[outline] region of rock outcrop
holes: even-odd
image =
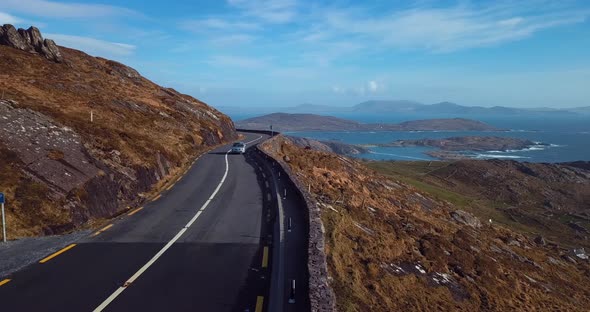
[[[338,154],[343,155],[355,155],[369,153],[370,151],[366,148],[354,145],[339,142],[331,141],[321,141],[305,138],[299,137],[287,136],[288,139],[298,146],[304,148],[308,148],[314,150],[325,152],[329,152]]]
[[[21,28],[17,29],[12,25],[6,24],[0,27],[0,45],[6,45],[20,50],[39,54],[52,61],[59,63],[63,62],[63,57],[58,47],[53,40],[43,38],[39,29],[32,26],[26,30]]]

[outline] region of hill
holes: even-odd
[[[512,162],[483,162],[454,167],[423,162],[420,167],[403,174],[390,170],[388,166],[374,166],[332,154],[302,149],[280,136],[263,143],[263,148],[286,165],[299,184],[310,190],[309,197],[313,204],[312,208],[320,214],[323,225],[320,235],[324,237],[330,284],[335,293],[339,311],[540,311],[544,310],[585,311],[590,303],[590,267],[587,256],[580,247],[585,238],[574,238],[568,225],[553,233],[552,226],[560,221],[556,214],[561,206],[567,212],[588,210],[587,188],[590,172],[567,166],[541,164],[522,167]],[[488,197],[507,204],[504,212],[498,212],[492,202],[468,201],[462,194],[463,189],[470,195]],[[553,206],[547,214],[527,221],[526,207],[532,207],[539,212],[544,210],[537,200],[549,200]],[[447,186],[438,188],[427,182],[407,178],[406,174],[429,175]],[[456,192],[447,191],[456,180],[462,181]],[[501,215],[512,211],[515,221]],[[511,202],[525,204],[521,207],[509,208]],[[544,232],[529,232],[531,226]],[[474,186],[473,190],[464,189],[463,185]],[[509,174],[508,182],[503,179],[503,174]],[[476,195],[484,190],[488,193]],[[566,190],[562,195],[554,194]],[[535,220],[543,222],[535,225]]]
[[[398,124],[364,124],[349,120],[328,116],[312,114],[300,114],[275,113],[267,115],[241,120],[236,123],[237,128],[264,130],[268,130],[271,124],[276,131],[436,131],[440,130],[463,131],[500,131],[500,129],[479,121],[459,118],[447,119],[435,119],[408,121]]]
[[[533,115],[543,115],[547,114],[568,116],[577,114],[577,112],[566,110],[561,110],[533,109],[529,109],[498,106],[491,107],[471,106],[465,106],[449,102],[443,102],[431,104],[424,104],[412,101],[366,101],[353,106],[353,111],[366,114],[385,113],[420,114],[437,115],[448,115],[463,116],[472,115],[476,116],[489,115],[501,115],[505,116],[520,115],[528,116]]]
[[[151,192],[187,166],[193,159],[213,146],[237,138],[232,121],[226,116],[198,100],[169,88],[161,87],[141,76],[136,70],[114,61],[90,56],[83,52],[55,45],[51,40],[43,39],[37,28],[17,29],[5,24],[0,32],[0,86],[2,97],[0,101],[0,114],[2,121],[0,128],[0,189],[7,194],[8,237],[62,233],[97,219],[110,217],[131,206],[140,204],[148,198]]]

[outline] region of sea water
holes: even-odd
[[[466,156],[476,159],[509,159],[532,162],[562,162],[582,160],[590,161],[590,116],[566,116],[550,117],[545,114],[541,116],[474,116],[462,117],[482,121],[506,131],[390,131],[360,132],[356,131],[340,132],[290,132],[285,134],[321,140],[337,141],[350,144],[368,145],[382,143],[388,143],[398,140],[409,140],[430,138],[435,139],[463,136],[493,136],[518,138],[548,144],[522,150],[478,152],[463,151]],[[355,155],[357,157],[379,160],[435,160],[425,153],[437,149],[428,147],[369,147],[371,153]],[[338,117],[353,120],[363,123],[396,123],[412,120],[436,118],[453,118],[458,116],[440,116],[387,114],[377,115],[344,113],[342,114],[330,114]]]

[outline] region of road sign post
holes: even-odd
[[[6,242],[6,230],[5,215],[5,211],[4,207],[5,199],[4,193],[0,193],[1,214],[2,220],[3,239],[3,242]]]
[[[274,135],[273,127],[274,126],[270,125],[271,135],[272,138]]]

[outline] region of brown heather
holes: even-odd
[[[179,173],[197,156],[214,146],[237,138],[232,121],[226,116],[200,101],[169,88],[161,87],[144,78],[134,70],[117,62],[90,56],[80,51],[59,47],[64,62],[58,63],[49,60],[40,55],[0,45],[0,108],[2,115],[0,121],[0,191],[7,193],[8,238],[37,235],[63,233],[98,219],[112,217],[131,206],[141,204],[152,193]],[[90,121],[91,110],[95,120]]]
[[[284,161],[303,184],[310,185],[312,195],[321,209],[323,222],[325,226],[326,250],[331,283],[337,298],[338,310],[344,311],[588,311],[590,304],[590,267],[587,260],[580,260],[558,244],[550,243],[543,245],[535,243],[531,237],[506,225],[481,221],[455,204],[402,182],[395,173],[381,174],[362,163],[333,154],[308,150],[297,147],[284,137],[280,136],[265,143],[263,148],[275,157]]]

